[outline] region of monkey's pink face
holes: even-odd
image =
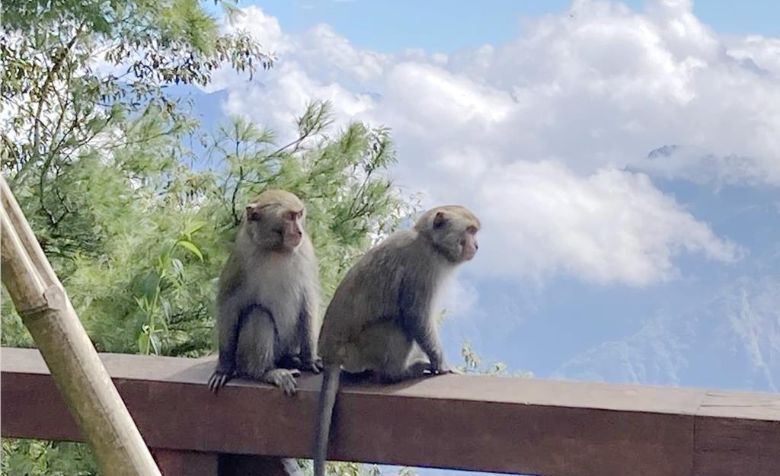
[[[460,243],[461,247],[461,261],[469,261],[475,256],[479,247],[476,236],[478,229],[473,226],[469,226],[464,233]]]
[[[299,211],[288,211],[283,214],[283,247],[291,251],[293,251],[301,244],[303,236],[303,227],[301,222],[303,215],[303,210]]]
[[[303,210],[275,209],[271,206],[260,207],[248,206],[247,211],[248,230],[254,241],[264,249],[291,252],[295,251],[303,240]]]

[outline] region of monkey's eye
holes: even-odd
[[[477,233],[478,230],[477,229],[475,226],[470,226],[465,230],[469,233],[473,235]]]

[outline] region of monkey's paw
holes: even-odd
[[[318,357],[313,359],[305,359],[302,363],[300,368],[301,370],[311,372],[315,374],[319,374],[324,368],[324,366],[321,359]]]
[[[447,364],[442,363],[436,367],[432,366],[430,369],[431,375],[456,374],[460,374],[463,373],[454,368],[449,367]]]
[[[210,390],[216,394],[220,388],[224,387],[227,382],[231,379],[232,375],[232,371],[227,371],[219,369],[216,369],[212,374],[209,379],[208,384]]]
[[[300,370],[291,369],[284,369],[276,368],[265,373],[263,380],[282,389],[286,395],[291,396],[296,394],[297,390],[297,384],[296,377],[300,376]]]

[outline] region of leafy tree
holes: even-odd
[[[214,349],[212,308],[215,279],[225,259],[242,203],[269,186],[284,188],[299,194],[309,204],[309,228],[321,260],[326,294],[333,289],[352,258],[405,214],[407,206],[380,172],[394,161],[387,131],[353,123],[342,131],[331,131],[328,103],[312,103],[298,120],[299,137],[289,145],[276,145],[273,134],[240,118],[205,136],[203,147],[192,151],[185,146],[204,133],[190,115],[186,96],[172,90],[178,84],[208,85],[213,70],[223,64],[249,73],[272,65],[272,58],[246,35],[220,35],[215,23],[195,0],[96,0],[4,1],[3,30],[0,36],[0,93],[3,99],[0,157],[3,171],[98,350],[200,356]],[[95,465],[86,447],[69,443],[3,440],[2,474],[95,474]],[[33,344],[7,298],[2,301],[3,345],[29,346]]]
[[[203,130],[190,114],[188,98],[177,85],[207,85],[214,70],[223,65],[252,75],[257,68],[270,68],[274,60],[245,34],[223,35],[196,0],[89,0],[4,1],[4,28],[0,34],[0,93],[3,99],[0,127],[0,156],[3,172],[93,341],[100,351],[187,356],[200,356],[215,351],[213,307],[216,278],[225,260],[245,203],[268,186],[296,192],[308,205],[308,228],[317,250],[326,301],[355,257],[417,207],[414,199],[400,195],[383,173],[395,161],[388,130],[354,123],[338,131],[332,127],[328,102],[312,102],[297,120],[298,137],[286,144],[278,144],[274,133],[242,118],[234,118],[214,131]],[[72,443],[4,439],[1,474],[96,474],[96,467],[87,446]],[[29,346],[34,345],[3,290],[2,309],[2,345]],[[330,466],[336,474],[380,474],[377,466],[342,463]]]
[[[11,0],[3,3],[3,29],[0,35],[0,91],[4,104],[4,126],[2,132],[2,166],[31,217],[45,242],[57,241],[58,247],[47,250],[56,256],[71,257],[79,252],[100,253],[102,244],[99,236],[91,232],[97,217],[72,212],[85,205],[86,196],[66,193],[81,171],[75,161],[85,155],[109,154],[114,150],[131,145],[148,145],[154,138],[179,136],[191,131],[196,125],[186,116],[186,99],[170,95],[170,87],[179,84],[207,85],[214,69],[225,63],[240,71],[272,66],[272,60],[248,35],[220,35],[216,25],[195,0],[95,0],[23,1]],[[64,240],[63,229],[70,229],[70,240]],[[175,154],[154,159],[175,160]],[[144,118],[153,115],[156,121],[128,119]],[[156,130],[137,131],[137,127],[152,127]]]

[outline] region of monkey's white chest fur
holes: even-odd
[[[253,291],[256,302],[261,303],[271,313],[277,333],[278,343],[285,349],[298,344],[296,340],[298,323],[304,297],[304,289],[300,279],[302,271],[300,264],[300,257],[293,255],[272,256],[269,265],[256,268],[250,271],[249,282],[255,283]]]

